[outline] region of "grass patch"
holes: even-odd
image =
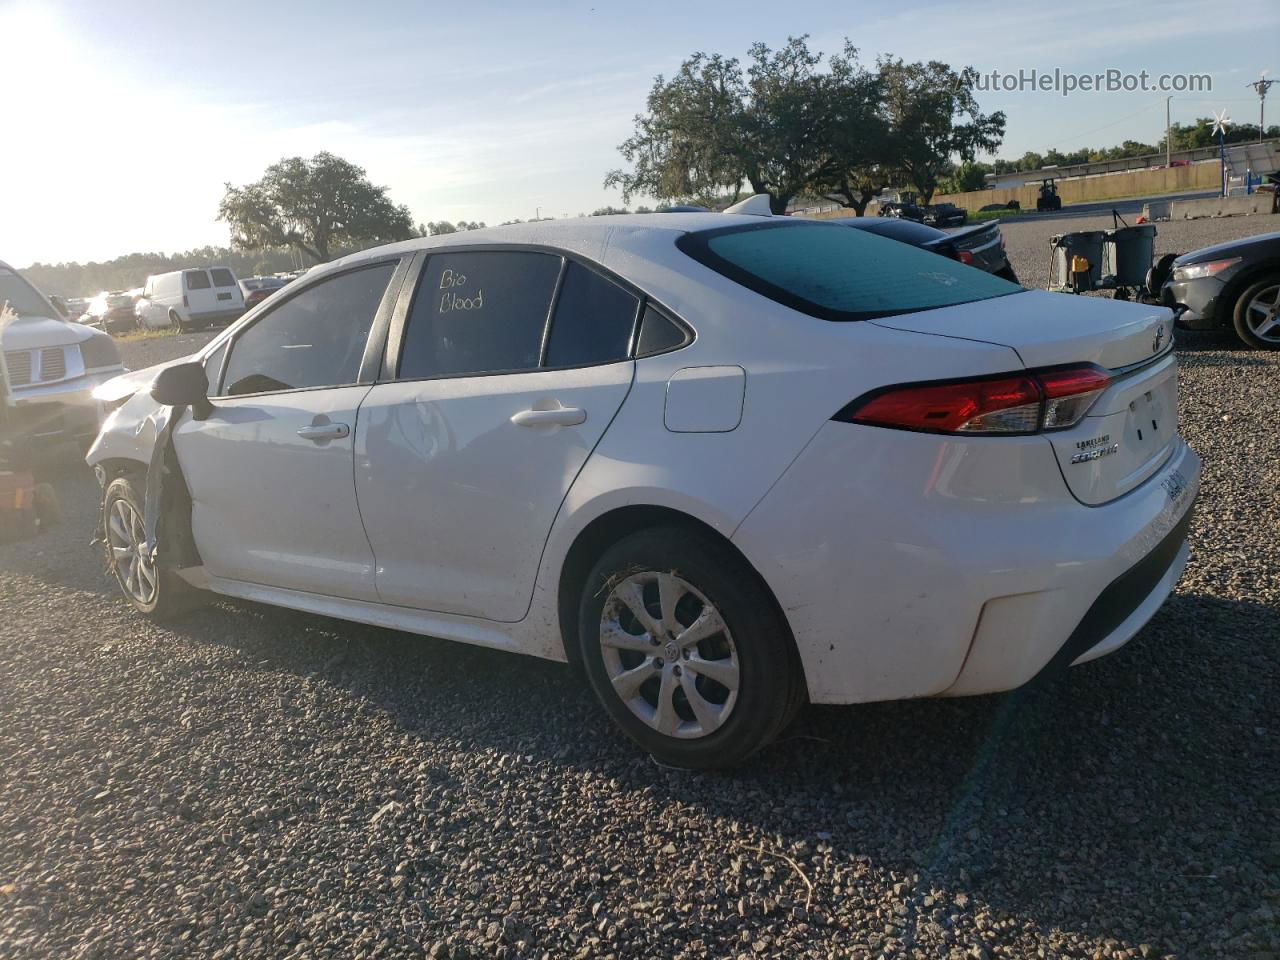
[[[1000,209],[1002,210],[982,211],[971,211],[969,215],[969,222],[983,222],[995,219],[1002,219],[1019,215],[1034,211],[1014,209]]]
[[[116,340],[122,342],[136,342],[170,337],[179,335],[179,330],[172,328],[160,328],[158,329],[139,329],[120,334],[113,335]]]

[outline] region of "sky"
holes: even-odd
[[[989,70],[1198,72],[1212,74],[1213,92],[1173,97],[1172,119],[1184,122],[1226,108],[1234,118],[1257,123],[1257,96],[1245,86],[1265,68],[1280,76],[1280,3],[1252,4],[1227,17],[1223,5],[1199,0],[970,3],[789,0],[783,5],[742,0],[540,3],[311,0],[306,3],[224,0],[214,3],[131,0],[0,0],[0,259],[13,263],[103,260],[134,251],[176,251],[229,241],[215,214],[226,183],[249,183],[279,158],[328,150],[358,164],[419,222],[573,216],[622,199],[601,185],[657,74],[671,75],[694,50],[742,56],[753,41],[780,46],[789,35],[810,34],[811,47],[833,53],[850,37],[869,64],[881,53]],[[1009,120],[1001,156],[1160,139],[1165,123],[1164,93],[997,92],[977,94],[983,111],[1004,110]],[[1280,122],[1279,86],[1268,99],[1270,122]]]

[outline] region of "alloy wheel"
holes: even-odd
[[[144,606],[153,602],[157,593],[158,577],[154,562],[146,548],[146,534],[143,519],[134,506],[127,500],[121,498],[113,501],[108,507],[107,538],[112,557],[112,564],[117,578],[123,590],[133,599]]]
[[[1249,329],[1258,339],[1271,343],[1280,343],[1280,282],[1258,290],[1245,306],[1245,321]]]
[[[719,611],[699,590],[676,574],[649,571],[634,573],[612,584],[603,607],[599,635],[604,666],[615,693],[636,717],[662,735],[685,739],[705,737],[723,726],[735,707],[741,678],[737,651],[728,627]]]

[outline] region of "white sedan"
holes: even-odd
[[[997,692],[1115,650],[1133,636],[1168,596],[1183,568],[1201,461],[1178,436],[1171,312],[1163,308],[1037,292],[893,240],[810,220],[686,213],[541,222],[408,241],[363,252],[317,269],[249,313],[187,362],[122,378],[100,396],[118,405],[88,456],[103,484],[103,539],[124,595],[143,613],[173,615],[211,592],[578,664],[617,725],[664,763],[693,767],[729,766],[769,743],[805,702],[842,703]],[[150,517],[144,504],[148,475],[156,485]]]

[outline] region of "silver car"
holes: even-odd
[[[68,320],[52,303],[10,266],[0,260],[0,349],[3,353],[3,391],[5,439],[10,445],[24,447],[69,440],[89,442],[97,433],[101,420],[101,409],[91,392],[101,383],[125,371],[111,335]]]

